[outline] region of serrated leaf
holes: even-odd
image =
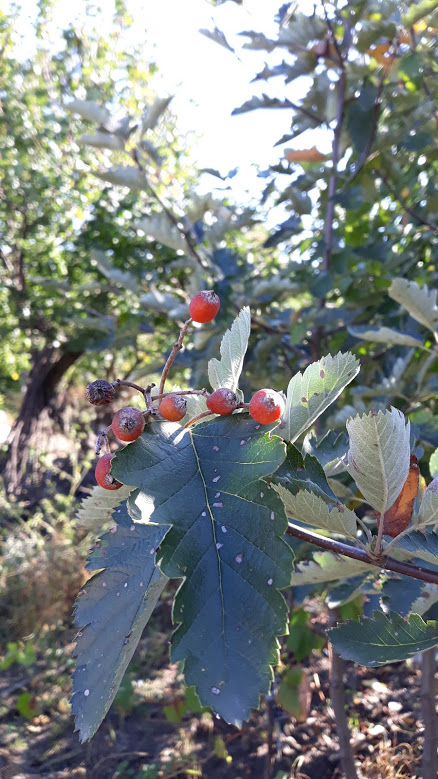
[[[381,602],[384,613],[391,611],[395,612],[402,617],[406,617],[410,612],[419,613],[417,610],[412,608],[412,604],[421,596],[422,587],[424,583],[419,580],[406,576],[389,574],[389,578],[384,581],[381,587]]]
[[[298,373],[290,381],[287,392],[286,408],[284,417],[285,425],[281,432],[284,439],[292,443],[313,424],[316,419],[335,401],[345,387],[350,383],[360,370],[359,361],[349,352],[343,354],[339,352],[335,357],[328,355],[307,367],[303,374]]]
[[[403,549],[413,557],[419,558],[438,566],[438,534],[430,530],[426,531],[415,529],[405,535],[397,542],[396,549]]]
[[[251,317],[249,307],[244,307],[234,321],[230,329],[227,329],[222,339],[220,347],[221,359],[211,358],[208,363],[208,376],[213,391],[222,387],[226,387],[236,391],[243,365],[243,361],[247,350],[251,327]]]
[[[371,412],[367,415],[353,417],[346,423],[350,441],[348,455],[349,470],[365,500],[382,515],[395,501],[401,491],[409,473],[410,455],[410,423],[405,424],[405,416],[398,410],[392,407],[390,411]]]
[[[276,472],[274,478],[277,483],[283,484],[289,492],[295,495],[300,490],[304,489],[317,495],[326,501],[337,503],[336,497],[328,483],[324,470],[316,457],[309,455],[302,456],[297,448],[291,444],[287,445],[287,452],[285,461]]]
[[[420,340],[409,335],[388,327],[368,327],[350,326],[346,328],[352,336],[367,341],[379,343],[384,343],[388,345],[403,345],[413,347],[423,347],[424,343]]]
[[[164,213],[160,213],[144,217],[137,222],[137,228],[142,230],[148,236],[154,240],[176,251],[180,251],[187,252],[188,246],[180,230],[170,221],[168,216]]]
[[[438,644],[438,626],[436,622],[432,621],[426,623],[417,614],[412,614],[405,620],[394,612],[390,612],[389,617],[375,610],[373,618],[365,618],[358,621],[348,621],[328,631],[328,636],[336,652],[346,659],[352,660],[366,666],[377,666],[406,659],[435,646]]]
[[[300,490],[295,496],[281,484],[272,484],[273,488],[279,495],[289,516],[296,521],[318,528],[326,529],[332,532],[341,534],[356,539],[356,526],[357,518],[355,513],[341,504],[329,507],[325,501],[317,495],[306,490]]]
[[[144,521],[173,526],[160,546],[160,568],[170,578],[185,578],[174,603],[173,617],[178,626],[173,637],[171,655],[173,661],[184,660],[185,683],[196,685],[201,704],[209,705],[226,720],[236,724],[248,717],[250,708],[258,706],[260,694],[268,690],[272,679],[272,667],[278,659],[277,635],[287,632],[287,611],[285,602],[278,589],[289,585],[293,554],[282,538],[287,525],[281,501],[262,479],[273,472],[284,460],[285,443],[261,430],[251,418],[241,414],[205,422],[192,429],[181,430],[180,426],[167,423],[152,423],[138,439],[116,455],[112,469],[114,476],[139,488],[140,493],[136,500]]]
[[[406,308],[411,316],[433,332],[437,331],[438,325],[438,314],[437,297],[438,289],[429,290],[427,286],[420,287],[416,282],[407,280],[403,278],[394,278],[388,292],[389,296]]]
[[[115,508],[125,501],[131,492],[132,488],[126,485],[116,491],[110,491],[99,486],[95,485],[92,490],[91,494],[83,500],[76,514],[76,520],[77,524],[90,530],[96,531],[101,528],[108,522],[114,523],[112,516]]]
[[[313,554],[313,560],[305,561],[296,564],[295,571],[292,575],[291,580],[291,585],[314,584],[337,580],[341,578],[356,576],[365,571],[369,572],[370,565],[354,559],[344,557],[329,551],[318,551]]]
[[[339,584],[332,587],[326,597],[326,602],[329,609],[336,609],[343,605],[352,601],[360,594],[369,574],[368,572],[360,575],[351,577],[341,581]]]
[[[431,456],[429,462],[429,471],[432,478],[433,479],[435,479],[438,475],[438,449],[435,449],[435,450]]]
[[[438,602],[438,585],[430,583],[426,583],[422,582],[421,592],[411,605],[410,611],[421,616],[425,614],[434,604]]]
[[[122,150],[126,147],[122,137],[106,132],[98,132],[92,135],[88,134],[82,135],[79,140],[79,144],[90,146],[101,149]]]
[[[128,664],[167,580],[155,565],[155,552],[168,528],[132,522],[124,503],[116,516],[117,524],[101,540],[89,559],[87,570],[106,569],[87,582],[75,605],[75,623],[83,629],[79,632],[75,653],[77,664],[73,679],[72,711],[82,742],[91,738],[98,728],[113,701]]]
[[[78,114],[84,119],[88,121],[93,122],[100,125],[104,125],[108,120],[110,116],[108,110],[104,107],[98,105],[95,101],[87,100],[74,100],[64,104],[64,108],[70,112]]]

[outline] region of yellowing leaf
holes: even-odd
[[[290,162],[315,162],[322,161],[327,159],[327,155],[322,154],[316,147],[311,147],[313,148],[299,150],[285,149],[285,155],[286,159]]]

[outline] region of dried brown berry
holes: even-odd
[[[97,380],[87,385],[85,392],[86,397],[89,402],[94,405],[106,405],[113,401],[115,397],[115,388],[108,382],[104,380]]]

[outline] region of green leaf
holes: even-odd
[[[124,150],[125,146],[124,140],[121,136],[106,132],[98,132],[92,135],[90,134],[85,134],[80,137],[79,142],[81,144],[90,146],[101,149],[108,149],[116,151],[120,151]]]
[[[403,25],[406,27],[410,27],[417,22],[432,13],[438,6],[438,0],[422,0],[418,3],[416,3],[409,7],[407,13],[402,18]]]
[[[316,634],[309,626],[309,623],[311,615],[302,608],[298,608],[293,611],[291,617],[289,627],[289,634],[286,641],[286,648],[293,653],[297,662],[311,655],[313,649],[321,650],[325,642],[325,638]]]
[[[234,321],[230,329],[226,331],[222,339],[220,347],[221,359],[211,358],[208,363],[208,372],[209,380],[213,390],[226,387],[236,391],[243,365],[244,357],[248,346],[248,342],[251,328],[251,319],[249,307],[244,307]]]
[[[357,534],[356,529],[357,518],[354,512],[339,503],[334,506],[329,507],[325,501],[314,493],[302,489],[295,495],[280,484],[272,484],[273,488],[279,495],[289,516],[296,521],[318,528],[325,529],[355,539]]]
[[[393,504],[400,493],[409,472],[410,454],[410,423],[405,424],[405,416],[398,410],[392,407],[390,411],[371,412],[367,415],[353,417],[346,423],[350,441],[348,455],[349,471],[366,501],[380,513],[384,513]]]
[[[299,373],[292,378],[288,386],[285,416],[285,426],[281,432],[284,439],[292,443],[313,424],[316,419],[335,401],[345,387],[350,383],[360,370],[359,361],[349,352],[343,354],[339,352],[335,357],[328,355],[307,367],[303,374]]]
[[[148,236],[154,240],[166,246],[175,250],[187,253],[188,247],[184,237],[181,232],[170,220],[166,213],[153,214],[143,218],[137,222],[137,228],[141,230]]]
[[[108,182],[117,186],[121,186],[136,190],[140,190],[145,188],[145,181],[144,177],[137,167],[131,166],[120,166],[115,167],[97,172],[93,172],[93,175],[102,180]]]
[[[168,579],[155,567],[155,551],[169,528],[132,522],[124,503],[116,514],[117,524],[106,534],[89,558],[88,570],[106,569],[89,580],[79,596],[75,608],[75,623],[83,629],[79,632],[75,653],[77,660],[73,683],[72,710],[76,718],[75,722],[82,742],[93,736],[106,714],[116,694],[126,669],[140,639],[142,633]]]
[[[416,282],[401,278],[394,278],[388,291],[389,296],[406,308],[411,316],[433,332],[437,331],[438,323],[437,289],[429,290],[427,286],[420,287]]]
[[[174,96],[162,98],[156,98],[152,104],[146,108],[142,118],[142,123],[141,130],[143,136],[148,130],[154,129],[159,119],[167,108],[173,97]]]
[[[90,530],[96,531],[101,528],[108,522],[114,523],[112,516],[115,508],[128,498],[132,488],[125,485],[118,490],[114,491],[110,491],[99,486],[95,485],[92,490],[91,494],[82,500],[80,507],[76,514],[76,520],[77,524]]]
[[[277,635],[287,633],[287,607],[278,589],[289,585],[292,565],[292,551],[283,538],[287,525],[281,501],[262,478],[273,473],[285,457],[285,445],[277,436],[271,437],[247,415],[240,414],[206,422],[185,430],[175,424],[155,423],[148,426],[142,436],[116,455],[112,469],[114,476],[141,489],[136,501],[143,521],[173,526],[161,544],[159,557],[161,570],[170,578],[185,578],[174,602],[173,619],[179,624],[173,636],[171,655],[172,661],[185,660],[184,671],[187,685],[195,685],[202,705],[210,705],[227,721],[236,724],[248,717],[250,708],[258,706],[259,694],[268,692],[272,678],[272,666],[278,659]]]
[[[438,524],[438,478],[434,478],[425,491],[419,509],[418,515],[414,516],[413,522],[416,528]]]
[[[276,703],[300,722],[305,721],[308,715],[309,711],[311,695],[306,669],[297,665],[289,669],[280,681],[276,698]]]
[[[369,574],[365,573],[354,577],[347,578],[331,588],[326,598],[327,606],[331,609],[335,609],[352,601],[362,592],[362,588],[366,581]]]
[[[379,343],[384,343],[388,345],[402,345],[414,347],[423,347],[424,343],[420,340],[409,335],[388,327],[356,327],[348,326],[348,331],[352,336],[367,341]]]
[[[406,659],[435,646],[438,644],[438,626],[436,622],[432,621],[426,623],[417,614],[412,614],[406,619],[391,611],[389,617],[375,610],[373,618],[364,618],[357,621],[346,622],[328,631],[328,636],[336,652],[346,659],[352,660],[366,666],[377,666]]]
[[[79,115],[86,120],[104,126],[110,117],[108,110],[104,107],[98,105],[95,101],[87,100],[74,100],[64,104],[64,108],[68,111]]]
[[[339,555],[329,551],[318,551],[313,554],[313,560],[301,562],[295,565],[295,571],[292,575],[291,580],[291,585],[314,584],[337,580],[341,578],[356,576],[365,571],[369,572],[370,566],[366,563]]]
[[[438,534],[430,530],[423,532],[420,530],[416,529],[400,538],[396,545],[396,549],[402,549],[406,551],[413,557],[419,558],[438,566]]]
[[[275,481],[286,487],[286,489],[294,495],[300,490],[305,489],[320,496],[324,501],[337,502],[337,499],[329,485],[323,468],[315,456],[307,455],[303,458],[298,449],[290,443],[287,447],[287,454],[286,459],[275,474]]]

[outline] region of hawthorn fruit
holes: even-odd
[[[93,405],[106,405],[113,401],[115,397],[115,389],[112,384],[104,380],[97,380],[88,384],[85,390],[86,399]]]
[[[112,431],[118,439],[124,442],[131,442],[137,439],[143,432],[145,425],[144,415],[140,410],[133,407],[125,407],[118,410],[114,416],[111,425]]]
[[[114,453],[108,453],[99,458],[95,470],[95,476],[97,484],[107,490],[116,490],[124,486],[111,475],[111,462],[114,456]]]
[[[269,424],[276,421],[281,417],[285,410],[285,403],[282,396],[273,389],[264,388],[257,391],[253,396],[249,404],[249,412],[253,419],[261,424]]]
[[[220,298],[211,290],[204,290],[197,293],[192,299],[189,305],[189,310],[190,316],[194,322],[201,323],[207,323],[213,320],[216,316],[220,308]]]
[[[206,401],[207,408],[214,413],[220,415],[231,415],[240,403],[238,396],[230,388],[219,388],[210,395],[208,397]]]
[[[187,402],[185,397],[183,396],[170,393],[161,400],[159,404],[158,410],[161,416],[168,421],[177,422],[183,419],[187,411]]]

